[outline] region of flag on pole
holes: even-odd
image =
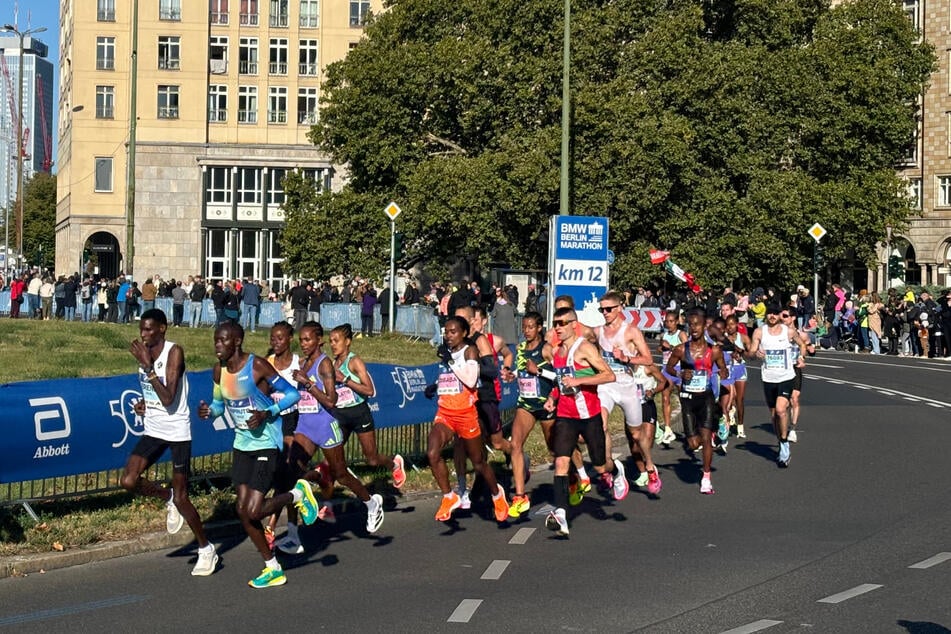
[[[702,288],[697,284],[693,274],[686,272],[670,259],[668,251],[653,249],[650,251],[651,263],[657,265],[662,263],[667,272],[679,280],[683,282],[689,287],[692,292],[697,293],[701,292]]]

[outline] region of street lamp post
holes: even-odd
[[[18,89],[17,153],[17,190],[18,206],[16,216],[16,230],[18,261],[22,261],[24,236],[23,235],[24,211],[23,181],[24,177],[24,156],[25,152],[23,135],[24,129],[23,122],[24,116],[23,89],[24,79],[24,39],[28,36],[46,31],[46,27],[41,27],[20,31],[13,25],[5,24],[0,31],[12,33],[19,38]],[[5,264],[7,255],[5,252]]]

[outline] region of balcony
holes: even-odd
[[[97,11],[97,21],[104,22],[114,22],[116,18],[115,17],[115,9],[101,9]]]
[[[273,28],[287,28],[289,25],[289,16],[286,14],[281,14],[277,15],[269,15],[269,26]]]
[[[318,116],[316,111],[312,112],[299,112],[299,117],[298,117],[300,125],[316,125],[318,118]]]
[[[301,15],[299,19],[299,24],[300,28],[319,28],[319,16],[309,16]]]
[[[319,68],[317,63],[299,63],[299,75],[304,76],[317,76]]]
[[[211,12],[211,23],[214,25],[229,25],[229,14],[226,12]]]
[[[96,119],[114,119],[114,108],[111,106],[96,106]]]
[[[180,69],[180,59],[174,58],[159,58],[158,63],[158,68],[161,69],[172,70],[176,70]]]
[[[97,58],[96,62],[96,66],[97,70],[115,70],[115,58]]]
[[[285,62],[270,62],[269,67],[269,75],[287,75],[287,68],[288,64]]]
[[[158,119],[179,119],[179,107],[159,107],[158,112]]]
[[[208,121],[212,123],[223,123],[227,121],[227,109],[210,109],[208,113]]]
[[[253,124],[257,122],[257,114],[255,110],[239,110],[237,119],[238,123],[248,123]]]
[[[181,8],[176,8],[162,7],[159,11],[159,19],[169,21],[181,21]]]
[[[258,75],[258,63],[251,61],[239,61],[239,74],[246,75]]]
[[[256,13],[240,13],[239,16],[239,24],[243,26],[257,26],[259,22],[259,15]]]
[[[268,123],[283,124],[287,122],[287,114],[286,110],[279,110],[277,111],[268,111]]]

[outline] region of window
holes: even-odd
[[[181,0],[159,0],[159,19],[164,20],[181,21]]]
[[[368,16],[370,5],[369,0],[350,0],[350,26],[357,28],[363,26]]]
[[[210,7],[211,23],[215,25],[227,25],[229,22],[228,7],[228,0],[210,0]]]
[[[229,238],[229,229],[208,229],[206,239],[206,278],[217,279],[224,279],[232,277],[229,264],[231,257],[231,242]]]
[[[318,191],[330,190],[332,183],[332,172],[330,169],[322,168],[303,168],[302,173],[303,179],[312,181],[315,185]]]
[[[284,258],[279,242],[279,232],[275,231],[271,231],[267,234],[268,238],[267,269],[267,277],[275,289],[283,288],[287,282],[284,275],[283,268]]]
[[[257,87],[251,86],[239,86],[238,91],[238,123],[256,123],[257,119]]]
[[[302,28],[317,28],[319,25],[319,0],[301,0],[300,5],[300,11],[299,26]]]
[[[115,37],[97,37],[96,56],[96,66],[97,70],[115,70]]]
[[[214,123],[222,123],[227,121],[227,85],[209,85],[208,108],[208,121]]]
[[[920,34],[920,18],[921,14],[920,7],[920,0],[903,0],[903,8],[906,15],[907,16],[916,32]]]
[[[269,25],[272,27],[279,27],[284,28],[288,27],[289,22],[288,11],[288,0],[270,0],[270,6]]]
[[[921,178],[910,178],[908,182],[907,190],[909,198],[911,199],[912,209],[920,211],[922,208]]]
[[[942,207],[946,207],[951,206],[951,176],[937,176],[938,184],[938,199],[937,206]]]
[[[317,120],[318,96],[316,87],[302,87],[298,89],[298,103],[297,108],[299,124],[308,125],[316,124]]]
[[[304,76],[317,76],[319,71],[318,58],[318,40],[315,39],[299,40],[299,75]]]
[[[253,167],[243,167],[238,169],[237,178],[237,200],[238,204],[261,204],[262,200],[261,173],[261,169]]]
[[[239,19],[240,24],[244,26],[257,26],[259,21],[258,12],[258,0],[241,0]]]
[[[284,38],[271,38],[269,45],[269,74],[274,75],[287,75],[288,50],[288,40]]]
[[[172,69],[176,70],[180,68],[180,37],[176,36],[160,36],[158,39],[158,69]]]
[[[269,87],[268,92],[268,123],[287,123],[287,109],[288,91],[287,87]]]
[[[260,245],[263,235],[258,229],[238,229],[236,262],[237,268],[236,276],[243,278],[260,278]]]
[[[104,21],[111,22],[115,21],[115,0],[97,0],[97,21]]]
[[[208,169],[209,175],[208,185],[206,191],[206,203],[231,204],[231,194],[232,170],[228,167],[212,167]]]
[[[96,86],[96,119],[110,119],[114,118],[115,94],[115,90],[113,86]]]
[[[218,75],[227,74],[228,45],[228,36],[212,36],[209,41],[209,70],[211,74]]]
[[[96,157],[95,162],[94,187],[96,192],[113,192],[113,161],[112,157]]]
[[[158,85],[158,119],[179,119],[179,86],[165,85]]]
[[[243,38],[239,39],[239,74],[250,75],[258,75],[258,38]]]
[[[268,180],[269,184],[267,202],[270,205],[282,205],[285,200],[285,193],[283,187],[283,182],[287,174],[287,170],[283,168],[272,168],[268,175]]]

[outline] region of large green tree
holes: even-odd
[[[31,265],[52,266],[55,254],[55,223],[57,194],[56,193],[56,176],[45,173],[37,173],[24,184],[23,225],[23,252],[25,260]],[[10,248],[15,251],[16,213],[20,206],[17,199],[9,210],[10,230]]]
[[[911,210],[893,168],[904,154],[915,127],[914,105],[936,63],[933,55],[893,0],[857,0],[832,7],[820,0],[735,0],[715,3],[680,0],[575,0],[572,4],[572,213],[609,216],[617,260],[612,273],[619,283],[643,282],[657,274],[646,255],[650,246],[666,248],[704,284],[795,279],[807,268],[812,246],[805,229],[818,221],[830,231],[825,243],[828,258],[852,254],[869,261],[886,225],[900,227]],[[402,204],[400,227],[408,236],[406,259],[471,257],[483,264],[502,260],[519,267],[544,268],[547,218],[558,211],[562,2],[547,0],[397,0],[368,24],[365,39],[342,61],[328,67],[320,124],[311,130],[311,140],[349,170],[349,180],[342,192],[311,197],[289,212],[284,244],[291,269],[304,270],[315,257],[321,270],[376,274],[388,260],[388,227],[381,211],[390,198]],[[311,231],[322,245],[292,253],[292,244],[305,244]]]

